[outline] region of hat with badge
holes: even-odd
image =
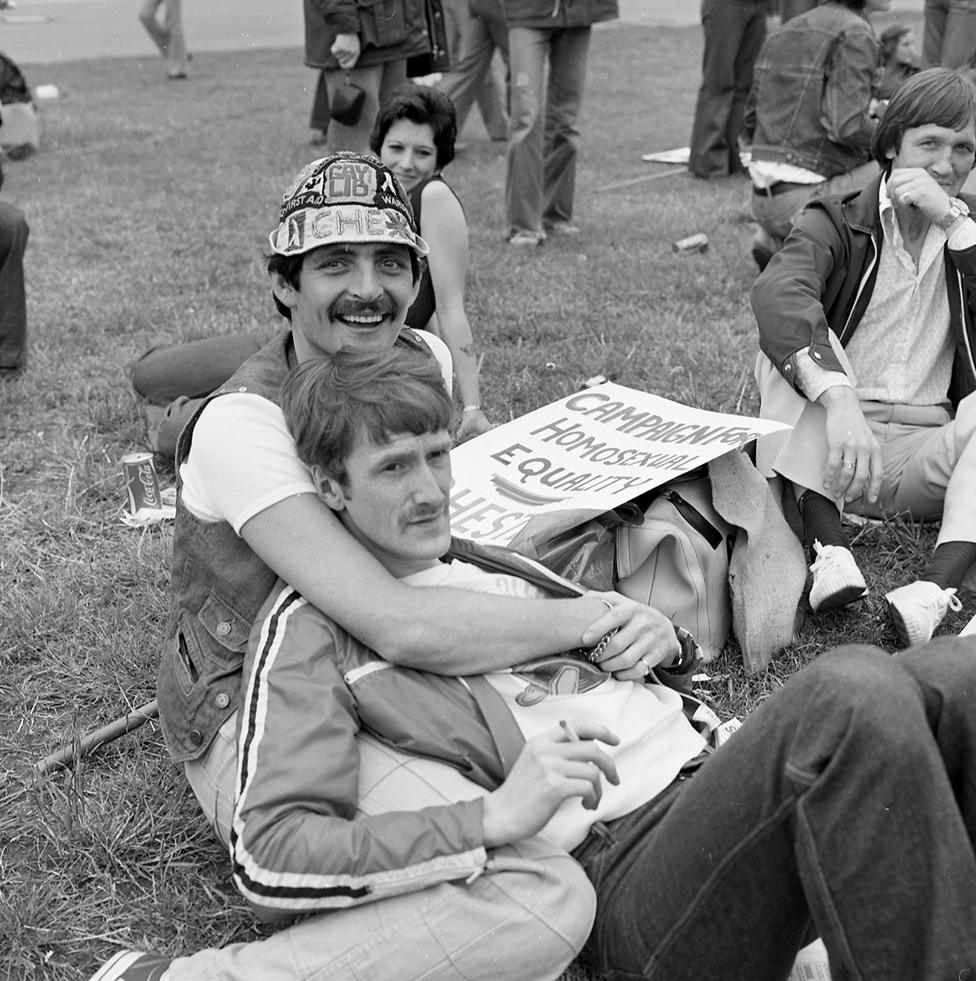
[[[299,255],[324,245],[354,243],[388,243],[408,246],[421,256],[428,254],[428,245],[419,235],[408,197],[392,172],[376,158],[368,154],[342,152],[314,161],[303,168],[283,195],[278,227],[268,237],[273,253],[286,256]]]

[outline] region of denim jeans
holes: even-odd
[[[841,194],[862,189],[880,174],[877,162],[870,161],[851,171],[837,175],[820,183],[798,186],[794,189],[777,195],[765,193],[752,193],[751,212],[759,226],[775,240],[777,248],[781,247],[803,209],[810,201],[828,194]]]
[[[536,837],[491,851],[484,873],[472,882],[449,882],[422,891],[310,917],[284,927],[266,940],[201,951],[172,961],[169,981],[413,981],[458,981],[462,979],[549,981],[559,977],[583,945],[592,924],[595,900],[592,888],[578,863],[542,837]],[[417,773],[408,766],[413,760],[363,734],[358,738],[360,749],[360,811],[374,813],[473,798],[485,794],[451,767],[424,759]],[[186,774],[206,816],[222,843],[228,845],[236,774],[236,716],[229,717],[202,759],[185,764]]]
[[[509,54],[511,78],[510,134],[507,158],[506,199],[509,236],[518,232],[541,233],[545,224],[568,221],[572,218],[579,133],[577,122],[583,94],[591,29],[587,27],[548,29],[514,27],[509,30]],[[548,84],[545,78],[548,58]]]
[[[182,0],[143,0],[139,16],[145,28],[161,53],[167,60],[169,74],[179,74],[185,72],[188,56],[182,24]],[[157,19],[157,9],[165,4],[162,23]]]
[[[272,339],[274,328],[264,330],[222,335],[180,343],[156,345],[145,352],[131,367],[131,383],[135,392],[154,406],[165,406],[165,413],[157,422],[158,428],[155,439],[157,452],[169,457],[174,456],[177,440],[182,429],[198,408],[202,399],[225,383],[246,360]]]
[[[508,52],[508,35],[500,0],[485,1],[477,11],[465,0],[453,0],[443,6],[448,31],[451,66],[437,85],[455,105],[458,134],[462,131],[473,103],[477,99],[485,127],[492,140],[506,139],[508,124],[508,100],[507,69],[496,72],[494,58],[497,49],[507,64]]]
[[[584,955],[616,979],[784,981],[798,949],[819,933],[827,947],[834,979],[934,980],[976,977],[976,855],[976,639],[945,638],[892,657],[875,648],[850,646],[825,654],[762,704],[739,732],[696,772],[638,811],[609,824],[613,844],[592,835],[575,852],[597,889],[598,917]]]
[[[925,0],[922,62],[925,67],[940,65],[949,68],[957,69],[969,66],[976,55],[976,0]]]
[[[738,148],[738,138],[743,126],[743,117],[752,82],[753,68],[766,34],[765,4],[754,0],[703,0],[701,14],[704,33],[702,69],[703,78],[698,97],[691,138],[689,170],[700,178],[720,177],[742,170]]]
[[[23,213],[12,205],[0,200],[0,369],[20,369],[27,364],[27,331],[26,304],[23,259],[29,235],[29,229]]]

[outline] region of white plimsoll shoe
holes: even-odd
[[[958,611],[962,609],[961,601],[956,597],[956,588],[945,589],[930,581],[918,580],[887,593],[885,597],[888,604],[889,614],[903,645],[907,647],[927,642],[946,615],[948,610]]]
[[[809,568],[814,576],[809,596],[809,603],[814,612],[837,608],[854,602],[865,596],[867,592],[866,584],[850,549],[842,546],[830,545],[824,546],[817,540],[813,545],[817,558]]]

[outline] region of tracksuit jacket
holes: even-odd
[[[796,354],[806,349],[817,364],[829,370],[842,370],[827,337],[830,329],[845,347],[857,328],[873,292],[883,239],[879,209],[880,176],[860,192],[817,199],[809,204],[789,238],[755,282],[751,297],[760,335],[760,348],[797,391]],[[954,252],[946,245],[944,261],[950,311],[950,333],[956,350],[948,396],[953,405],[976,388],[976,247]],[[976,214],[976,200],[967,202]]]
[[[237,799],[231,832],[232,873],[237,887],[258,915],[267,920],[318,909],[350,906],[481,874],[488,859],[482,843],[482,799],[412,810],[372,815],[357,815],[359,749],[354,737],[362,729],[396,749],[453,765],[468,779],[489,791],[502,783],[525,741],[502,696],[482,676],[448,677],[390,665],[341,629],[286,584],[279,582],[257,617],[245,660],[243,704],[239,718]],[[522,576],[555,596],[579,596],[584,590],[508,549],[454,539],[449,556],[488,569]],[[697,700],[682,691],[695,664],[692,658],[677,677],[658,669],[658,679],[681,691],[687,717],[709,733],[715,721]]]

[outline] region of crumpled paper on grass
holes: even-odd
[[[141,528],[164,521],[175,519],[176,507],[176,490],[174,486],[160,491],[161,508],[141,508],[134,514],[124,509],[121,514],[121,522],[130,527]]]

